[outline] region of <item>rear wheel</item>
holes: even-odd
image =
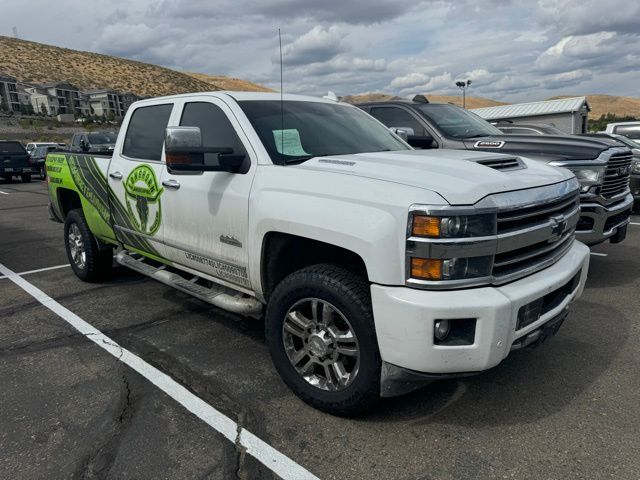
[[[29,174],[23,174],[21,175],[21,179],[23,183],[27,183],[31,182],[31,173],[27,173]]]
[[[101,249],[97,240],[89,229],[81,209],[73,209],[67,215],[64,226],[65,246],[68,258],[74,273],[82,280],[91,282],[99,280],[108,276],[112,269],[113,257],[113,252],[111,248]]]
[[[291,274],[276,287],[270,299],[266,315],[266,336],[271,355],[277,370],[291,390],[303,400],[316,408],[336,415],[354,415],[368,410],[379,401],[380,373],[381,363],[374,326],[368,282],[343,268],[331,265],[314,265]]]

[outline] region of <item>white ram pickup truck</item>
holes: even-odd
[[[477,373],[498,365],[511,351],[539,342],[558,329],[567,314],[568,304],[582,293],[588,270],[588,248],[573,239],[579,212],[579,184],[571,172],[513,156],[450,150],[416,151],[372,117],[353,106],[310,97],[261,93],[216,92],[173,96],[137,102],[130,107],[111,156],[70,153],[48,154],[47,165],[52,217],[64,223],[64,240],[73,270],[83,280],[96,281],[112,269],[114,251],[117,262],[221,308],[265,320],[267,341],[276,369],[289,387],[308,404],[335,414],[353,414],[371,407],[379,398],[404,393],[436,378]]]

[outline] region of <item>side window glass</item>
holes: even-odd
[[[399,108],[387,107],[377,107],[371,109],[371,115],[380,121],[388,127],[394,127],[398,128],[407,127],[413,129],[415,135],[420,136],[424,135],[424,129],[416,119],[409,113]]]
[[[173,106],[172,104],[163,104],[137,108],[133,113],[129,122],[124,142],[123,150],[123,154],[128,157],[145,160],[160,161],[162,154],[165,132]]]
[[[246,155],[246,151],[235,130],[225,113],[217,106],[208,102],[192,102],[185,105],[180,123],[180,126],[188,126],[199,127],[201,131],[203,147],[232,147],[234,155]],[[205,154],[204,159],[204,165],[219,165],[218,154]]]

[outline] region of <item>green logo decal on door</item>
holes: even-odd
[[[145,164],[141,164],[131,171],[126,180],[124,186],[126,193],[126,200],[127,208],[131,221],[139,232],[150,235],[154,235],[160,227],[161,221],[161,204],[160,197],[164,190],[158,185],[154,170],[149,166]]]

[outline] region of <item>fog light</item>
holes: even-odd
[[[450,331],[450,322],[447,320],[437,320],[434,325],[434,334],[436,339],[440,341],[444,340],[448,335]]]

